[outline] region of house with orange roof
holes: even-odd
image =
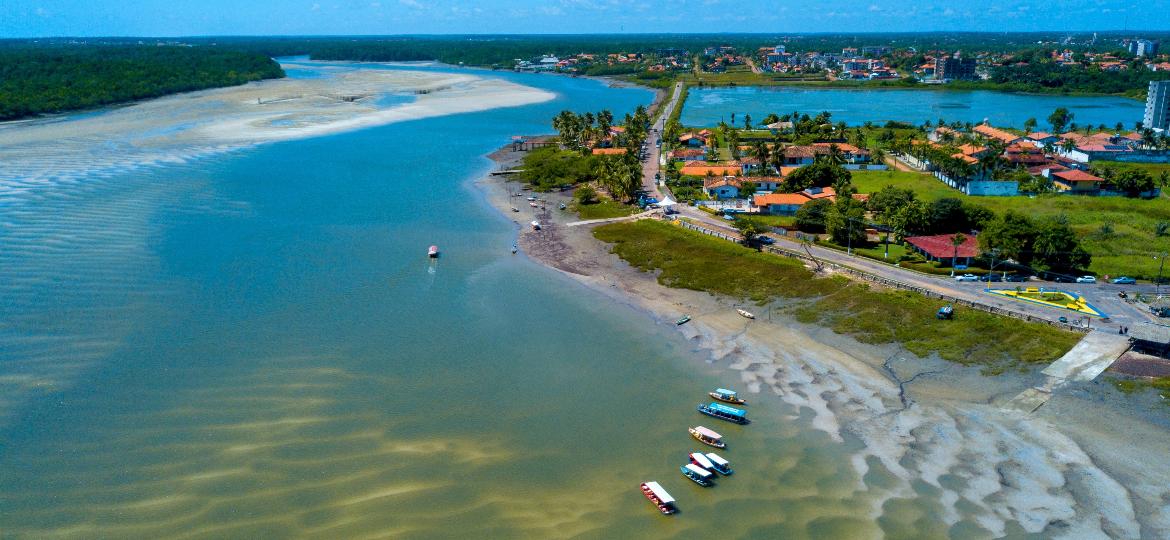
[[[623,155],[628,153],[628,148],[593,148],[592,151],[592,155]]]
[[[1005,149],[1004,156],[1005,160],[1013,166],[1017,166],[1021,165],[1028,167],[1039,165],[1048,161],[1042,149],[1034,143],[1027,141],[1011,144]]]
[[[710,197],[718,200],[738,198],[742,184],[741,180],[735,177],[709,177],[704,180],[703,187],[704,192]]]
[[[1058,143],[1059,139],[1057,136],[1047,132],[1039,131],[1030,133],[1025,136],[1025,139],[1041,147],[1049,145],[1054,145]]]
[[[1060,191],[1074,193],[1094,193],[1100,190],[1104,179],[1080,170],[1068,170],[1060,171],[1052,169],[1044,170],[1045,176],[1053,180],[1053,185]]]
[[[722,164],[711,164],[706,162],[697,161],[686,163],[680,171],[682,176],[687,176],[704,177],[709,175],[718,177],[731,176],[737,176],[741,174],[741,165],[737,162],[729,162]]]
[[[708,145],[708,136],[694,133],[685,133],[679,137],[679,142],[685,146],[694,147],[702,147]]]
[[[671,151],[670,155],[670,159],[678,161],[688,162],[695,161],[704,161],[706,152],[702,149],[698,148],[682,148]]]
[[[1022,137],[1001,129],[996,128],[987,124],[980,124],[972,129],[973,132],[989,139],[997,140],[1007,145],[1020,141]]]
[[[836,194],[832,187],[824,188],[811,188],[795,193],[774,193],[754,196],[753,203],[762,214],[791,216],[795,214],[803,205],[813,200],[824,199],[835,202]]]

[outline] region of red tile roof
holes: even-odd
[[[975,257],[980,254],[977,238],[971,235],[964,235],[966,240],[957,248],[957,256],[955,247],[952,243],[953,234],[944,234],[942,235],[907,237],[905,240],[933,257],[940,258],[949,258],[954,256],[963,257]]]
[[[592,155],[622,155],[628,153],[628,149],[624,148],[596,148],[592,150]]]
[[[1103,182],[1104,179],[1080,170],[1068,170],[1050,173],[1050,176],[1054,178],[1070,182],[1081,182],[1085,181],[1094,182]]]
[[[986,124],[981,124],[973,128],[974,132],[989,138],[997,139],[1006,143],[1010,143],[1020,138],[1020,137],[1014,134],[991,126]]]

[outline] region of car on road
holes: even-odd
[[[1096,283],[1097,279],[1093,276],[1081,276],[1076,279],[1076,283]]]
[[[1123,276],[1112,279],[1112,283],[1117,284],[1130,284],[1128,285],[1136,284],[1136,279],[1131,277]]]
[[[979,278],[972,274],[962,274],[964,275],[955,276],[954,280],[961,282],[974,282],[979,280]]]
[[[1008,274],[1004,279],[1005,281],[1010,282],[1025,282],[1029,280],[1029,276],[1021,274]]]
[[[1050,275],[1051,281],[1059,283],[1071,283],[1075,281],[1072,277],[1063,275]]]
[[[727,214],[723,216],[723,219],[729,221],[735,221],[735,216],[728,214]]]
[[[1003,281],[1003,277],[999,274],[994,273],[990,273],[981,277],[980,276],[980,281],[991,282],[999,282]]]
[[[757,236],[757,240],[761,243],[770,245],[775,243],[775,239],[774,239],[770,237],[761,235],[762,236]]]

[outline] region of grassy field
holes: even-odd
[[[628,216],[640,211],[639,207],[621,204],[610,199],[601,199],[598,203],[584,205],[577,203],[572,203],[572,210],[578,213],[581,219],[585,220],[594,219],[604,219]]]
[[[853,183],[863,193],[871,193],[888,185],[912,189],[921,200],[931,201],[946,197],[953,197],[986,207],[998,213],[1011,210],[1036,218],[1065,216],[1093,257],[1090,270],[1101,275],[1126,275],[1150,279],[1156,276],[1160,261],[1153,256],[1170,250],[1170,236],[1157,237],[1155,233],[1158,222],[1170,222],[1170,198],[1165,195],[1152,201],[1119,197],[1095,197],[1049,194],[1032,197],[968,197],[946,186],[929,174],[897,171],[853,171]]]
[[[929,174],[904,171],[888,170],[886,171],[851,171],[853,185],[857,188],[859,193],[871,194],[889,185],[901,188],[912,189],[920,200],[931,201],[946,197],[965,197],[962,194],[947,186]]]
[[[660,222],[645,220],[636,222],[605,225],[594,230],[597,238],[613,244],[612,251],[634,266],[645,271],[660,270],[658,282],[666,286],[704,291],[762,302],[778,298],[797,299],[793,313],[802,322],[828,326],[838,333],[849,335],[865,343],[898,343],[920,357],[936,353],[942,358],[959,363],[985,366],[987,372],[997,373],[1022,363],[1049,362],[1071,348],[1080,338],[1079,334],[976,311],[960,310],[953,321],[936,320],[938,302],[911,292],[878,290],[841,277],[819,278],[795,260],[770,255]]]

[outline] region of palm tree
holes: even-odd
[[[1064,138],[1059,144],[1059,146],[1063,151],[1065,153],[1071,152],[1077,146],[1075,141],[1071,138]]]
[[[744,117],[744,129],[749,131],[751,130],[752,122],[751,115],[749,114],[745,114]]]
[[[954,276],[955,269],[957,262],[957,256],[958,248],[966,242],[966,237],[961,233],[957,233],[950,238],[950,240],[954,249],[952,261],[952,267],[951,276]]]

